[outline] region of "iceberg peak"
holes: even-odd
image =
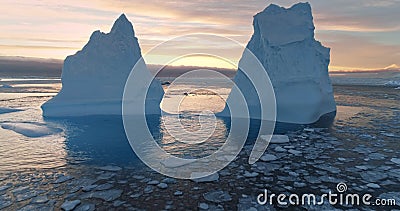
[[[299,11],[306,12],[310,14],[311,14],[311,5],[307,2],[301,2],[296,4],[295,4],[289,8],[282,7],[278,5],[274,4],[271,4],[268,6],[261,12],[259,13],[277,12],[279,11],[282,12],[289,10],[295,11]]]
[[[261,12],[254,16],[254,30],[256,34],[260,34],[270,45],[275,46],[283,45],[308,39],[313,39],[315,26],[314,28],[312,13],[310,3],[298,3],[287,9],[274,4],[270,5]]]
[[[301,10],[305,11],[310,12],[311,15],[311,4],[310,6],[309,2],[301,2],[296,4],[295,4],[290,8],[293,10]]]
[[[247,49],[255,56],[262,65],[267,73],[274,89],[277,111],[276,120],[282,123],[305,124],[311,124],[316,122],[320,119],[325,119],[329,121],[334,117],[336,110],[336,104],[333,94],[333,90],[328,71],[328,67],[330,60],[330,49],[324,46],[314,38],[314,27],[311,7],[309,3],[298,3],[289,8],[285,8],[274,4],[270,5],[261,12],[254,16],[253,26],[255,31],[247,45]],[[265,106],[260,104],[259,95],[254,87],[240,67],[249,63],[249,57],[247,51],[244,51],[243,55],[239,62],[239,69],[235,77],[235,82],[245,97],[249,110],[250,117],[254,119],[261,119],[261,106]],[[229,109],[226,107],[221,116],[228,114]],[[264,111],[269,109],[264,107]]]
[[[67,57],[64,62],[61,76],[62,88],[57,95],[42,105],[43,113],[44,117],[58,117],[75,116],[98,115],[122,115],[122,100],[125,83],[132,69],[136,63],[140,63],[145,73],[150,76],[142,57],[138,40],[135,36],[133,26],[123,13],[114,23],[110,32],[106,33],[97,30],[92,33],[88,42],[83,48],[75,54]],[[163,94],[163,89],[159,82],[154,80],[152,83],[152,89],[146,100],[151,101],[149,108],[146,112],[155,113],[159,112],[159,107]]]
[[[112,34],[118,34],[131,35],[135,36],[132,23],[128,20],[125,14],[121,14],[117,20],[114,23],[110,32]]]

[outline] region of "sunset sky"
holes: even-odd
[[[261,11],[272,2],[282,6],[288,7],[297,2],[290,0],[279,1],[243,0],[197,0],[193,1],[165,0],[93,0],[83,1],[79,0],[57,1],[44,0],[38,1],[31,0],[21,1],[2,0],[0,10],[0,56],[20,56],[63,59],[68,55],[73,54],[87,42],[92,32],[98,29],[108,33],[113,22],[121,13],[125,13],[133,25],[143,53],[160,43],[171,38],[189,33],[209,33],[228,37],[245,45],[253,32],[252,25],[253,15]],[[316,28],[316,38],[326,46],[331,48],[331,70],[370,69],[381,69],[392,65],[395,67],[400,64],[400,0],[318,0],[309,1],[313,9],[314,20]],[[232,46],[208,45],[199,41],[195,42],[180,43],[181,45],[196,48],[215,48],[215,52],[224,51],[230,59],[237,61],[242,53],[240,49],[230,49]],[[168,52],[169,56],[173,56],[180,46]],[[196,60],[191,60],[192,65],[202,65],[203,63],[196,64]]]

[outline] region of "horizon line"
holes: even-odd
[[[349,67],[341,66],[329,65],[328,70],[329,73],[356,73],[369,72],[369,73],[373,72],[396,71],[400,71],[400,66],[396,64],[392,64],[385,67],[370,68],[362,67]],[[26,62],[30,61],[35,62],[41,62],[45,61],[53,63],[58,63],[62,64],[65,59],[53,58],[24,56],[10,55],[0,55],[0,60],[18,61],[22,61]],[[152,63],[145,63],[148,65],[158,66],[159,65],[169,67],[183,67],[192,68],[196,67],[199,68],[213,68],[227,70],[238,71],[230,67],[222,67],[207,65],[202,66],[194,65],[167,65]]]

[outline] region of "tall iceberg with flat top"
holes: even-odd
[[[323,46],[319,42],[314,39],[314,28],[311,6],[307,3],[299,3],[288,9],[272,4],[263,11],[254,16],[253,26],[254,32],[246,48],[256,56],[267,72],[273,86],[276,98],[277,118],[277,122],[301,124],[310,124],[316,122],[322,117],[326,115],[334,117],[336,110],[336,104],[334,99],[332,85],[328,73],[328,67],[330,60],[330,49]],[[239,69],[234,80],[246,99],[249,109],[250,117],[254,119],[260,119],[261,115],[260,102],[256,90],[243,72]],[[227,106],[221,115],[225,115],[229,111]],[[245,56],[243,56],[240,62],[244,62]]]
[[[62,74],[62,88],[56,96],[42,105],[43,116],[48,117],[78,116],[95,115],[121,115],[122,111],[122,101],[125,83],[132,69],[137,62],[143,62],[140,48],[131,23],[123,13],[115,22],[110,32],[105,33],[98,31],[93,32],[88,43],[84,46],[82,50],[73,55],[69,56],[65,59]],[[149,114],[156,114],[160,112],[159,104],[164,93],[160,83],[154,79],[147,93],[146,106],[146,112]],[[142,68],[147,68],[144,63]],[[148,75],[152,74],[148,71]]]

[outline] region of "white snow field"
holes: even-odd
[[[98,31],[93,32],[88,43],[84,46],[82,50],[71,56],[69,56],[65,59],[62,73],[62,89],[55,97],[42,105],[43,116],[48,117],[76,116],[97,115],[120,115],[122,111],[122,99],[125,83],[132,69],[136,63],[141,57],[141,51],[131,23],[123,13],[115,22],[110,32],[106,33]],[[147,94],[147,98],[151,103],[146,105],[146,112],[151,113],[156,113],[160,111],[159,104],[163,95],[163,90],[160,83],[154,80],[151,85],[151,89]]]
[[[323,46],[319,42],[314,39],[314,28],[311,6],[307,3],[299,3],[288,9],[272,4],[263,11],[254,16],[253,26],[255,31],[246,47],[256,56],[267,72],[273,85],[276,97],[277,115],[277,121],[280,122],[300,124],[310,124],[315,122],[325,114],[336,112],[336,104],[334,99],[332,85],[328,73],[328,67],[330,60],[330,49]],[[244,95],[248,104],[251,118],[256,119],[261,119],[261,112],[259,96],[251,83],[243,71],[239,69],[235,77],[235,82]],[[247,58],[244,53],[239,63],[246,63],[245,59]],[[222,113],[227,112],[227,107]],[[269,108],[263,108],[265,111]]]

